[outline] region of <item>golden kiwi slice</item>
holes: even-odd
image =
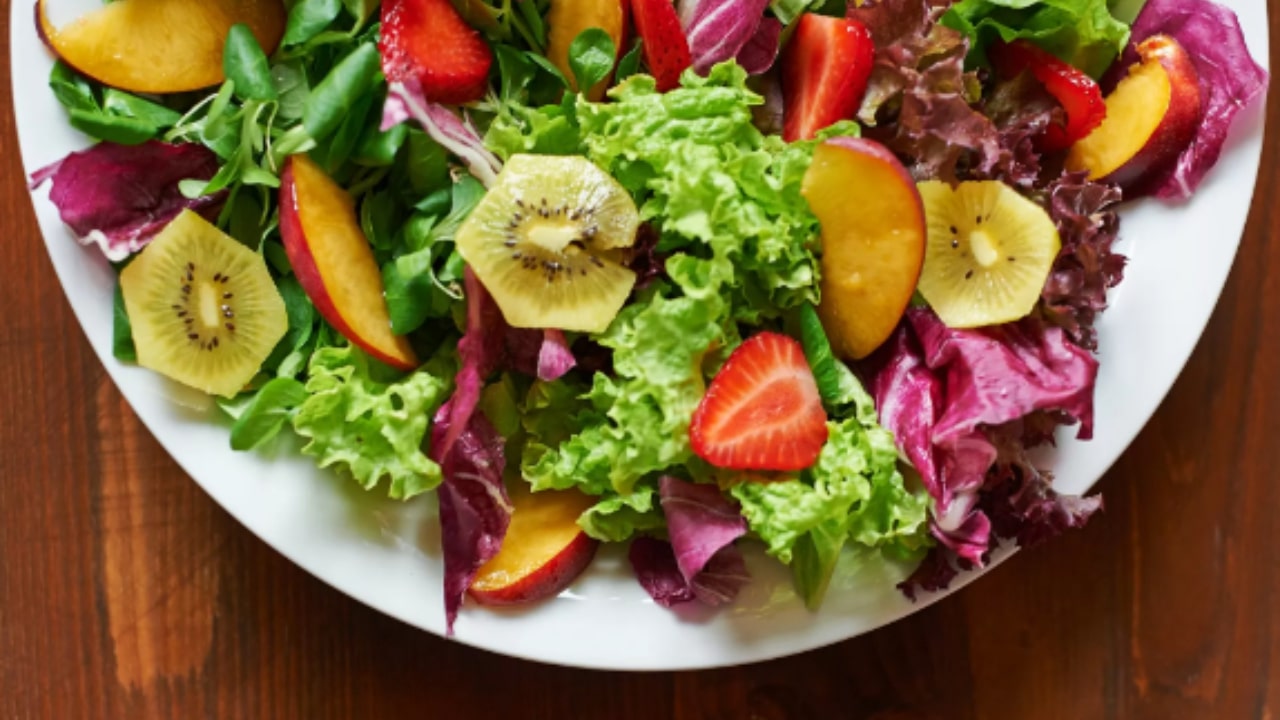
[[[120,282],[140,365],[204,392],[229,397],[241,392],[288,329],[286,309],[262,257],[212,225],[189,209],[175,218],[121,273]]]
[[[969,181],[954,187],[942,181],[928,181],[917,184],[926,212],[927,234],[925,258],[917,289],[946,325],[956,328],[980,327],[1016,321],[1033,311],[1061,246],[1059,236],[1052,219],[1040,206],[999,181]]]
[[[508,323],[514,327],[549,328],[587,332],[602,332],[618,313],[635,284],[635,274],[618,262],[618,249],[632,246],[639,224],[639,213],[629,194],[617,181],[583,157],[512,155],[491,188],[456,234],[457,249],[499,305]]]

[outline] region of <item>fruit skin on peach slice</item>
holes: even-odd
[[[575,490],[531,492],[523,481],[511,494],[514,510],[501,550],[479,570],[468,592],[478,602],[485,605],[511,605],[531,602],[558,594],[576,579],[591,562],[599,543],[585,534],[577,523],[579,516],[594,504],[595,499]]]
[[[280,226],[285,250],[300,284],[326,321],[353,343],[377,359],[395,368],[410,372],[419,365],[418,359],[406,339],[393,333],[385,300],[382,278],[371,248],[357,221],[352,198],[306,155],[293,155],[286,161],[281,177],[280,200]]]
[[[224,80],[223,51],[229,28],[238,23],[245,23],[268,55],[274,50],[283,35],[286,18],[284,4],[278,0],[117,0],[57,28],[50,19],[49,4],[60,0],[38,0],[36,7],[37,30],[48,46],[68,65],[106,85],[133,92],[162,94],[196,90],[219,84]]]
[[[627,22],[627,4],[625,0],[552,0],[547,17],[548,37],[547,57],[567,78],[571,87],[576,90],[576,80],[568,61],[570,44],[584,30],[595,27],[604,30],[613,41],[617,53],[620,57],[626,50],[623,43]],[[600,101],[604,96],[610,82],[606,78],[585,92],[589,100]]]
[[[1169,36],[1157,35],[1146,39],[1136,47],[1141,61],[1134,65],[1105,100],[1107,113],[1101,125],[1071,147],[1066,160],[1066,168],[1072,171],[1087,170],[1090,178],[1116,184],[1127,190],[1135,189],[1173,164],[1195,137],[1202,115],[1202,108],[1198,74],[1190,57],[1178,42]]]
[[[893,332],[913,296],[924,260],[927,231],[923,203],[911,175],[890,150],[875,141],[859,138],[834,138],[819,144],[802,184],[802,193],[821,224],[822,248],[819,314],[836,354],[847,359],[862,359],[879,347]]]

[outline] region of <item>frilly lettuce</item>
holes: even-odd
[[[389,479],[389,497],[404,500],[434,488],[442,481],[441,468],[422,451],[429,418],[443,402],[451,388],[452,368],[449,361],[439,357],[400,380],[377,377],[381,369],[354,347],[318,349],[310,361],[305,400],[292,419],[294,430],[309,441],[301,451],[315,458],[321,468],[337,465],[346,469],[364,489],[373,489],[383,478]]]
[[[573,416],[581,422],[572,435],[556,443],[555,429],[543,426],[554,422],[555,411],[534,414],[526,424],[532,437],[524,452],[523,471],[535,490],[575,487],[594,496],[614,492],[627,495],[645,475],[688,462],[692,457],[687,435],[689,420],[705,389],[701,363],[709,348],[726,343],[726,331],[720,324],[723,304],[714,298],[666,298],[656,294],[647,302],[629,305],[598,341],[614,351],[615,378],[597,373],[585,399],[588,410],[580,410]]]
[[[1129,36],[1129,26],[1111,15],[1107,0],[962,0],[949,8],[941,23],[964,33],[971,41],[970,63],[986,66],[985,49],[993,42],[1026,39],[1097,78],[1104,73],[1124,48]]]
[[[897,452],[892,434],[877,425],[873,401],[844,365],[838,366],[851,382],[842,382],[849,395],[837,404],[854,408],[851,418],[829,422],[830,437],[814,466],[788,480],[759,481],[749,479],[731,486],[730,493],[738,500],[751,530],[766,543],[767,552],[792,567],[795,586],[810,608],[820,604],[842,547],[849,542],[907,555],[927,545],[927,515],[930,500],[925,492],[909,492],[897,467]]]

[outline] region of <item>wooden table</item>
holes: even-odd
[[[0,427],[0,719],[138,718],[767,718],[1264,718],[1280,709],[1280,362],[1280,213],[1280,170],[1264,161],[1247,231],[1230,281],[1196,354],[1159,412],[1101,484],[1108,509],[1085,529],[1016,558],[961,593],[890,627],[832,647],[780,661],[712,672],[637,674],[598,673],[543,666],[469,649],[402,625],[356,603],[290,564],[230,518],[178,469],[134,416],[89,348],[54,277],[30,209],[10,115],[0,110],[0,308],[0,364],[5,378]],[[1279,92],[1268,109],[1271,128],[1280,120]],[[1270,159],[1280,151],[1272,134],[1263,153]],[[9,58],[6,23],[0,57]]]

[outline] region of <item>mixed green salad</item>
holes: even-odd
[[[35,174],[73,233],[116,267],[114,355],[219,397],[234,450],[253,451],[290,431],[316,464],[395,500],[438,495],[449,629],[467,593],[482,604],[520,604],[558,593],[588,566],[599,542],[625,543],[638,580],[658,604],[730,602],[750,577],[738,544],[754,541],[791,569],[799,596],[819,607],[843,549],[854,546],[914,566],[903,592],[944,589],[959,571],[982,566],[1001,540],[1030,545],[1085,522],[1102,500],[1055,494],[1050,473],[1027,458],[1064,424],[1092,434],[1097,319],[1126,265],[1114,248],[1121,199],[1185,200],[1218,159],[1234,116],[1264,93],[1268,75],[1250,58],[1234,14],[1208,0],[863,0],[217,0],[119,0],[56,28],[42,0],[36,22],[56,61],[49,83],[73,126],[99,142]]]

